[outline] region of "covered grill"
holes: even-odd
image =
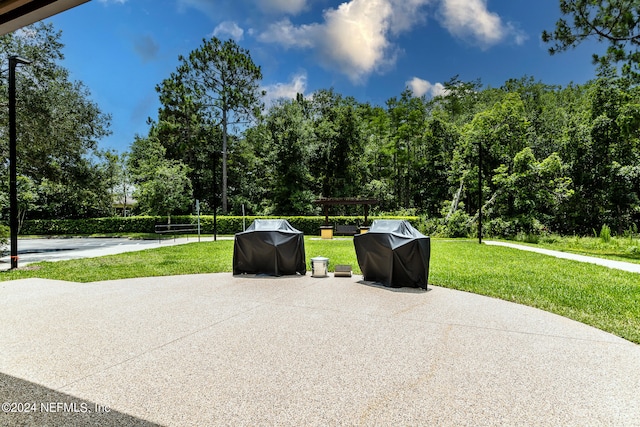
[[[233,275],[246,273],[253,274],[264,274],[276,276],[300,274],[305,276],[306,270],[303,232],[292,227],[284,218],[274,220],[256,220],[244,231],[235,235],[233,259]]]
[[[425,236],[404,220],[375,220],[367,233],[354,236],[354,243],[357,259],[365,280],[377,282],[390,287],[418,287],[427,289],[429,268],[430,250],[430,238]]]

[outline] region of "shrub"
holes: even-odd
[[[167,224],[167,216],[135,216],[133,217],[122,217],[52,220],[26,220],[21,230],[21,234],[26,235],[88,235],[122,233],[155,233],[155,224]],[[319,235],[320,226],[324,225],[325,216],[268,217],[264,216],[245,216],[245,223],[247,227],[256,219],[283,218],[288,220],[292,226],[307,235]],[[243,231],[243,216],[217,216],[217,234],[233,234]],[[364,225],[364,216],[337,216],[329,218],[329,224],[352,225]],[[214,217],[210,215],[200,216],[201,234],[214,234]],[[369,217],[369,224],[376,219],[407,219],[418,229],[424,229],[423,222],[419,217],[400,217],[385,216],[383,217]],[[197,217],[192,215],[171,216],[171,224],[197,224]]]
[[[600,240],[604,243],[609,243],[611,240],[611,230],[609,226],[605,224],[604,223],[599,234]]]
[[[562,241],[562,239],[559,235],[555,234],[547,234],[549,233],[542,235],[540,241],[542,243],[552,244],[557,243]]]
[[[456,210],[449,218],[448,222],[444,226],[443,233],[446,237],[450,237],[454,238],[459,237],[467,237],[472,233],[471,227],[470,216],[461,210]]]
[[[506,221],[501,218],[494,218],[489,221],[486,225],[485,230],[486,235],[491,237],[512,238],[516,233],[514,224],[510,221]]]
[[[541,236],[537,234],[531,233],[520,232],[516,235],[515,240],[520,242],[537,244],[541,241]]]

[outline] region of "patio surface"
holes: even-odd
[[[459,291],[430,286],[429,290],[384,288],[361,281],[361,276],[338,278],[234,276],[222,273],[201,275],[135,279],[84,284],[36,279],[0,283],[0,419],[1,426],[36,425],[156,425],[179,426],[231,425],[474,425],[564,425],[640,425],[640,346],[588,326],[532,308]]]

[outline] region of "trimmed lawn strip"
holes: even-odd
[[[450,240],[432,239],[432,248],[429,284],[490,296],[538,308],[564,316],[609,332],[640,344],[640,275],[585,263],[554,258],[540,254],[502,247],[482,245],[470,240]],[[194,243],[89,259],[33,264],[24,269],[0,273],[0,280],[8,280],[35,277],[86,282],[142,277],[223,272],[232,272],[233,241],[223,240],[216,242]],[[329,271],[337,264],[351,264],[354,274],[361,274],[356,258],[352,239],[323,240],[308,238],[304,240],[307,262],[311,257],[324,256],[330,258]]]
[[[81,282],[91,282],[141,277],[146,277],[223,272],[232,270],[233,240],[221,240],[216,242],[197,242],[180,245],[163,247],[100,257],[54,262],[43,262],[31,264],[22,269],[0,273],[0,280],[9,280],[34,277]]]

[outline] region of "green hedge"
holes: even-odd
[[[167,216],[138,216],[134,217],[119,217],[66,220],[25,220],[21,230],[21,235],[85,235],[123,233],[154,233],[156,224],[167,224]],[[292,226],[307,235],[319,235],[320,226],[324,225],[325,216],[295,216],[293,217],[278,217],[287,219]],[[217,222],[218,234],[234,234],[243,230],[243,216],[217,216]],[[329,224],[352,225],[361,225],[365,222],[363,216],[337,216],[329,218]],[[214,234],[214,218],[210,215],[200,217],[201,229],[202,234]],[[418,229],[422,229],[422,223],[420,217],[386,217],[369,217],[369,222],[378,219],[407,219]],[[171,222],[176,224],[197,223],[197,216],[172,216]],[[244,218],[247,228],[256,219],[273,219],[277,217],[266,217],[248,216]]]

